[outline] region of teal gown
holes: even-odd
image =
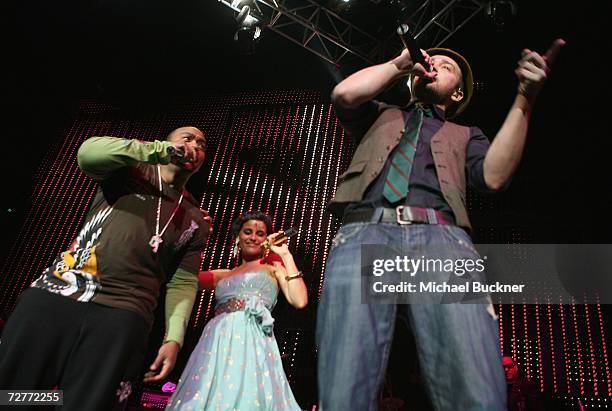
[[[285,375],[278,347],[273,332],[273,320],[271,313],[278,297],[278,288],[276,282],[264,271],[259,272],[246,272],[228,277],[218,282],[215,293],[217,307],[234,303],[238,300],[243,301],[241,309],[218,314],[207,324],[197,345],[190,357],[177,386],[176,390],[168,403],[167,410],[207,410],[215,411],[238,410],[242,411],[279,410],[300,410]]]

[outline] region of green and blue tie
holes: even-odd
[[[427,108],[417,104],[415,110],[406,123],[404,130],[396,151],[391,158],[391,163],[387,174],[383,191],[383,196],[392,204],[397,202],[407,196],[409,188],[409,180],[415,156],[418,139],[423,122],[423,118],[424,114],[431,118],[432,114]]]

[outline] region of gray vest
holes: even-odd
[[[335,196],[329,205],[329,209],[335,214],[341,216],[348,203],[361,201],[367,188],[380,174],[390,153],[400,141],[405,124],[404,114],[399,108],[384,108],[378,118],[364,136],[356,150],[348,169],[339,178],[338,187]],[[457,225],[471,230],[471,226],[466,209],[466,194],[465,161],[467,145],[470,137],[470,128],[446,121],[440,129],[432,138],[430,147],[436,168],[438,180],[444,197],[454,214]]]

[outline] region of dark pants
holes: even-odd
[[[108,410],[120,408],[125,402],[131,389],[131,382],[139,375],[145,352],[148,328],[143,318],[135,312],[103,306],[93,303],[83,303],[39,289],[28,289],[20,297],[19,303],[4,328],[0,345],[0,389],[39,390],[57,388],[63,391],[63,410]]]

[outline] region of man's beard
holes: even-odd
[[[423,82],[419,82],[415,84],[414,91],[415,96],[420,102],[428,104],[442,104],[447,101],[448,97],[442,93],[435,87],[427,87],[430,83]]]

